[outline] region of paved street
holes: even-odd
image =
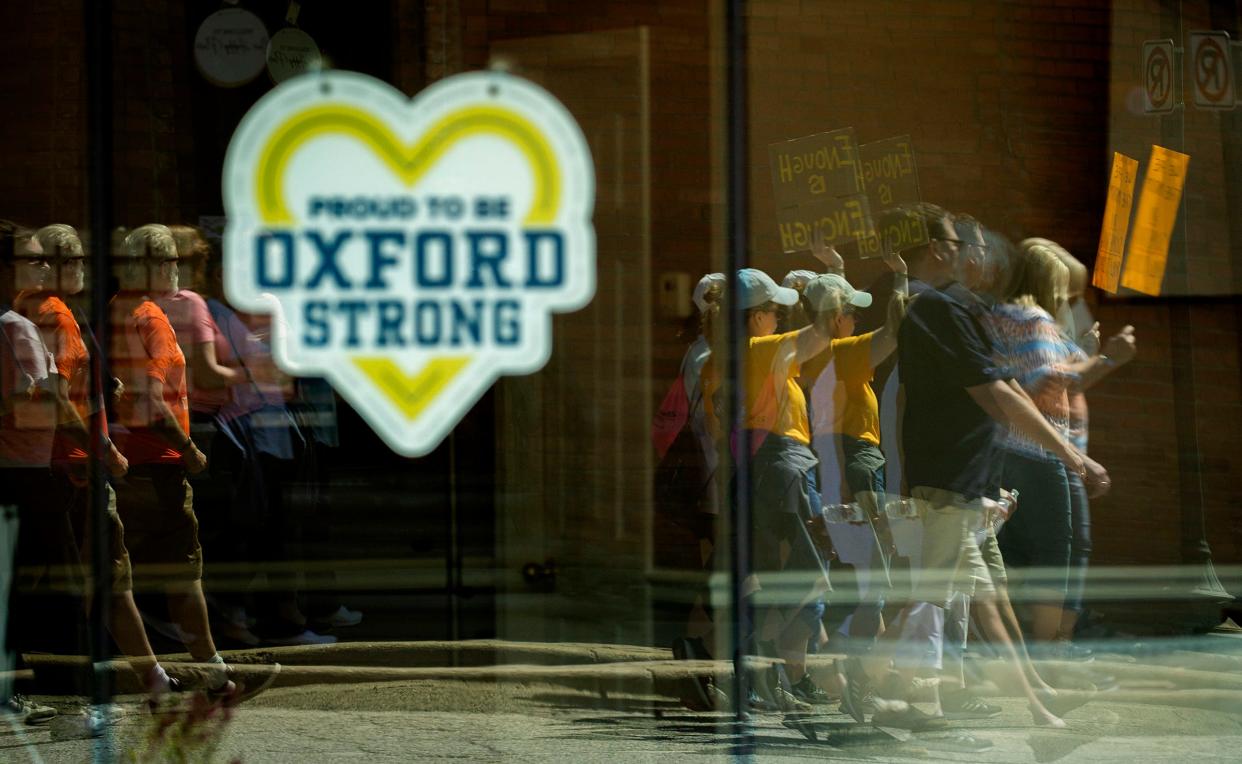
[[[188,747],[210,761],[291,762],[366,760],[371,762],[424,761],[658,761],[687,760],[806,761],[828,758],[883,762],[944,761],[1125,763],[1157,761],[1234,761],[1242,741],[1242,717],[1220,711],[1099,699],[1069,713],[1070,731],[1035,730],[1018,700],[1000,699],[1005,712],[997,719],[969,723],[971,731],[996,743],[987,753],[966,754],[941,748],[942,734],[925,734],[902,744],[837,714],[826,717],[819,743],[783,726],[781,715],[759,716],[746,728],[719,714],[690,713],[666,697],[587,693],[552,684],[437,680],[275,688],[245,704],[214,739],[216,748]],[[0,734],[0,761],[80,762],[90,760],[93,741],[59,738],[57,727]],[[107,754],[122,757],[143,751],[154,721],[134,710],[101,741]]]

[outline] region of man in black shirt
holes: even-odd
[[[915,208],[924,221],[930,240],[912,266],[912,275],[931,286],[913,301],[899,335],[899,366],[905,404],[901,421],[905,479],[923,514],[922,562],[912,598],[915,608],[922,607],[937,626],[928,634],[937,667],[942,659],[944,610],[954,591],[980,595],[976,612],[990,635],[999,635],[997,645],[1028,699],[1034,721],[1041,726],[1064,727],[1064,722],[1048,711],[1027,682],[990,593],[994,590],[974,535],[983,520],[983,500],[998,496],[1000,436],[1004,425],[1019,427],[1064,461],[1068,469],[1085,477],[1090,484],[1108,480],[1102,468],[1077,452],[1055,432],[1005,370],[997,367],[984,321],[985,306],[959,281],[965,243],[957,234],[950,215],[936,206],[924,204]]]

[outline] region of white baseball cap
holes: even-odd
[[[792,270],[786,274],[782,281],[781,286],[791,288],[797,289],[796,284],[801,283],[803,286],[818,275],[812,271],[799,269],[800,270]]]
[[[742,309],[751,309],[771,301],[779,305],[791,306],[799,302],[799,293],[793,289],[778,286],[773,279],[761,270],[750,268],[738,270],[737,276],[740,287],[739,301]]]
[[[727,281],[723,273],[710,273],[705,275],[700,279],[693,292],[692,299],[701,314],[707,309],[708,305],[705,299],[706,292],[714,285],[718,284],[723,287]]]
[[[828,299],[830,292],[839,292],[841,296],[841,305],[849,305],[860,308],[868,308],[872,303],[873,298],[868,292],[857,290],[842,276],[835,274],[820,274],[807,283],[803,293],[815,310],[819,311],[834,307],[833,302]]]

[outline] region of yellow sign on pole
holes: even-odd
[[[1092,284],[1114,294],[1118,288],[1132,205],[1138,165],[1137,160],[1115,151]]]
[[[1181,199],[1190,157],[1185,154],[1154,145],[1139,198],[1133,236],[1130,241],[1121,282],[1123,286],[1148,295],[1159,295],[1167,263],[1169,246]]]

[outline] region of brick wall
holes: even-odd
[[[193,105],[190,96],[192,78],[199,77],[187,39],[184,5],[156,0],[115,0],[113,13],[114,191],[113,213],[117,224],[132,227],[150,222],[196,221],[199,214],[193,190],[196,183],[215,181],[196,177],[194,155]]]
[[[1202,504],[1215,560],[1236,563],[1241,560],[1235,477],[1242,473],[1242,402],[1239,398],[1239,298],[1203,299],[1205,295],[1228,295],[1239,284],[1239,242],[1230,239],[1223,117],[1193,107],[1189,80],[1184,95],[1187,105],[1165,118],[1142,113],[1142,41],[1171,37],[1179,47],[1189,47],[1188,31],[1213,28],[1207,0],[1180,3],[1181,17],[1162,14],[1161,3],[1144,0],[1118,0],[1113,3],[1111,56],[1112,74],[1108,111],[1108,152],[1119,151],[1139,160],[1144,171],[1154,143],[1192,156],[1180,215],[1185,237],[1174,237],[1163,293],[1195,296],[1181,301],[1188,312],[1188,330],[1171,323],[1171,311],[1181,310],[1181,304],[1132,298],[1102,298],[1097,316],[1109,326],[1136,325],[1142,350],[1137,361],[1093,395],[1093,446],[1102,457],[1112,457],[1120,491],[1096,504],[1101,531],[1097,545],[1102,558],[1123,561],[1178,562],[1179,508]],[[1197,445],[1198,464],[1179,471],[1178,453],[1189,444]],[[1175,399],[1194,406],[1182,422],[1174,414]],[[1186,80],[1184,63],[1175,60],[1175,80]],[[1179,362],[1182,380],[1174,385]],[[1180,423],[1182,443],[1175,435]]]
[[[923,198],[973,215],[1014,238],[1037,235],[1058,240],[1090,265],[1096,249],[1112,150],[1118,146],[1145,163],[1152,142],[1160,142],[1159,126],[1131,114],[1141,40],[1161,36],[1158,2],[1106,3],[964,2],[927,4],[906,1],[827,3],[770,0],[750,4],[752,245],[757,262],[778,277],[791,267],[812,267],[810,257],[779,254],[766,149],[768,143],[850,125],[861,143],[906,133],[913,137]],[[1218,561],[1240,561],[1234,531],[1237,502],[1230,484],[1242,471],[1237,455],[1242,448],[1235,302],[1190,305],[1195,387],[1176,391],[1200,401],[1194,422],[1202,468],[1184,482],[1178,469],[1171,330],[1168,304],[1104,299],[1096,311],[1106,333],[1134,324],[1141,349],[1138,360],[1092,392],[1092,452],[1114,474],[1114,493],[1095,502],[1097,561],[1104,563],[1174,563],[1179,561],[1180,506],[1198,495],[1184,491],[1201,483],[1211,543]],[[1185,212],[1190,220],[1186,251],[1193,254],[1186,288],[1197,295],[1228,290],[1230,275],[1219,129],[1213,115],[1186,112],[1186,151],[1195,156]],[[1208,28],[1204,3],[1185,3],[1186,28]],[[866,284],[877,271],[873,264],[850,265],[855,283]],[[1187,272],[1185,255],[1170,270]]]
[[[84,40],[80,3],[73,0],[54,0],[43,3],[5,3],[0,13],[0,100],[5,104],[0,121],[0,216],[32,225],[42,225],[55,219],[80,225],[86,217],[85,183],[86,153],[85,74],[82,51]]]

